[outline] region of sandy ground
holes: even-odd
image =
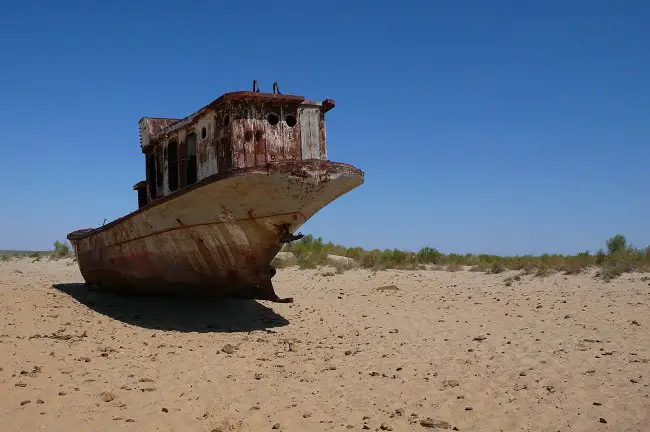
[[[274,282],[279,296],[295,296],[295,304],[232,300],[215,302],[127,297],[85,290],[75,262],[69,261],[32,261],[24,259],[0,263],[0,431],[298,431],[355,430],[432,431],[448,429],[467,431],[650,431],[650,279],[640,274],[627,275],[607,284],[589,275],[537,277],[526,276],[508,288],[502,280],[511,273],[492,275],[463,271],[349,271],[342,275],[323,276],[324,271],[279,270]]]

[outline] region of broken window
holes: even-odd
[[[187,170],[188,160],[187,162],[188,154],[188,144],[186,140],[180,142],[179,147],[178,165],[179,179],[179,187],[182,188],[187,185]]]
[[[187,172],[186,176],[188,185],[195,183],[197,180],[196,150],[196,136],[194,133],[190,133],[186,138],[188,159],[187,168]]]
[[[156,181],[156,171],[155,162],[154,158],[152,154],[146,154],[147,178],[147,182],[148,180],[150,194],[152,199],[156,198],[157,194]]]
[[[155,155],[156,175],[155,179],[158,188],[162,189],[163,185],[163,178],[164,168],[162,154],[159,147],[155,148]]]
[[[168,187],[170,191],[174,191],[178,189],[178,152],[177,150],[178,144],[175,140],[168,143]]]

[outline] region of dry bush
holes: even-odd
[[[51,257],[55,259],[70,257],[72,256],[71,247],[68,242],[63,242],[56,240],[54,243],[54,249],[51,253]]]
[[[279,268],[297,264],[302,268],[315,268],[326,265],[332,265],[340,273],[357,266],[373,270],[394,269],[412,270],[428,268],[436,270],[459,271],[465,266],[471,266],[470,271],[481,271],[491,274],[498,274],[506,270],[521,270],[523,274],[543,277],[556,272],[562,272],[567,275],[580,273],[592,266],[601,266],[600,276],[608,280],[622,273],[632,271],[650,271],[650,247],[640,250],[630,247],[622,235],[615,235],[606,242],[607,252],[600,250],[594,255],[584,252],[572,255],[545,254],[538,256],[527,255],[506,257],[484,254],[445,254],[431,247],[425,247],[416,252],[404,251],[396,249],[381,249],[366,250],[360,247],[350,248],[332,243],[324,243],[322,239],[307,235],[300,240],[284,246],[282,251],[293,252],[294,259],[287,261],[274,260],[274,265]],[[339,255],[353,259],[356,264],[340,263],[333,263],[328,259],[328,255]]]
[[[542,265],[536,269],[534,276],[537,277],[544,277],[549,276],[554,273],[555,273],[555,270],[551,268],[546,265]]]
[[[501,262],[494,262],[490,267],[487,272],[489,274],[497,274],[501,273],[507,269],[504,266]]]

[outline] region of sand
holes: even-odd
[[[274,281],[279,296],[294,296],[295,304],[282,304],[242,300],[200,301],[124,297],[85,289],[75,262],[17,259],[0,263],[0,431],[343,431],[351,430],[436,431],[440,430],[483,431],[650,431],[650,278],[641,274],[628,274],[607,284],[590,274],[536,278],[528,275],[506,287],[503,280],[514,272],[491,275],[467,271],[349,271],[341,275],[324,276],[325,270],[280,269]]]

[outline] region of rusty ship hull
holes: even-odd
[[[245,297],[280,301],[270,281],[275,272],[270,263],[284,243],[296,240],[296,230],[329,203],[363,183],[363,173],[352,165],[328,160],[325,115],[336,105],[332,98],[314,102],[302,96],[281,94],[276,82],[271,93],[262,93],[254,80],[253,90],[226,93],[184,118],[142,117],[139,123],[141,151],[144,155],[146,179],[134,185],[138,198],[138,210],[96,229],[76,230],[67,237],[74,246],[80,270],[88,285],[135,293]]]
[[[274,273],[271,262],[284,243],[283,238],[293,233],[318,211],[339,197],[363,183],[363,172],[348,164],[315,159],[307,160],[274,162],[261,166],[237,169],[207,177],[194,184],[144,206],[130,214],[96,229],[77,230],[67,236],[74,246],[81,272],[88,285],[135,293],[238,297],[282,301],[275,293],[271,280]]]

